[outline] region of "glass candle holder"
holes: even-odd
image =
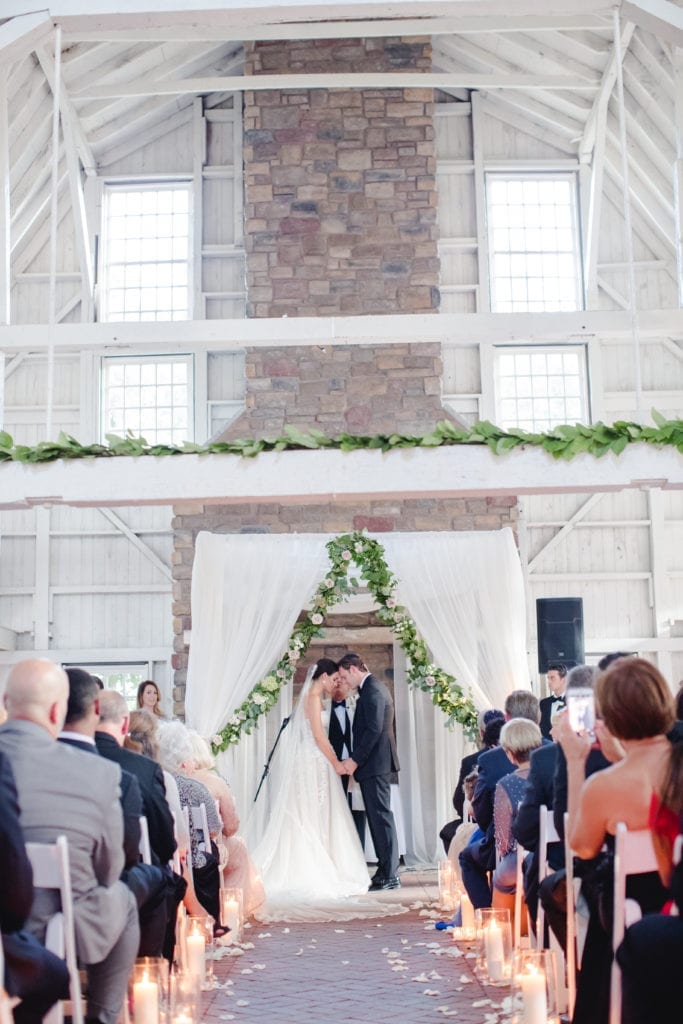
[[[475,911],[477,954],[476,968],[486,984],[502,986],[510,984],[512,969],[512,936],[509,909],[481,908]]]
[[[160,1024],[165,1018],[168,1000],[168,964],[164,958],[145,957],[137,959],[129,975],[128,1000],[131,1024]]]
[[[170,975],[169,996],[169,1024],[199,1024],[199,1013],[201,1001],[200,986],[197,975],[184,970],[175,971]]]
[[[438,867],[439,902],[442,909],[452,912],[455,908],[454,889],[453,885],[455,872],[453,864],[449,859],[439,861]]]
[[[221,940],[223,944],[231,944],[241,941],[243,922],[243,890],[238,887],[227,887],[220,890],[221,926],[231,929]]]
[[[511,1024],[560,1024],[560,995],[556,956],[551,950],[520,950],[513,959],[512,974]]]
[[[184,958],[185,970],[196,977],[200,986],[205,987],[210,986],[213,976],[213,918],[207,914],[200,916],[188,916],[185,925],[184,950]]]

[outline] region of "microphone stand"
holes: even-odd
[[[270,764],[283,731],[289,722],[291,716],[287,716],[283,720],[280,727],[272,747],[268,755],[267,759],[254,799],[254,803],[257,801],[260,791],[265,780],[269,773]]]

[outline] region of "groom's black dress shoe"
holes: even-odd
[[[382,891],[400,888],[400,881],[398,877],[393,876],[387,879],[386,878],[374,880],[369,888],[369,891]]]

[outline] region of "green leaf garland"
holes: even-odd
[[[408,683],[432,695],[432,703],[446,715],[448,728],[460,723],[471,739],[477,734],[477,712],[470,695],[466,695],[454,678],[430,661],[426,646],[406,609],[398,605],[394,596],[397,581],[387,566],[384,549],[380,542],[361,531],[337,536],[326,545],[330,561],[328,571],[318,587],[310,610],[304,619],[295,625],[284,653],[274,669],[254,687],[240,707],[235,711],[224,728],[212,738],[213,751],[217,753],[238,742],[244,733],[251,733],[260,717],[276,704],[282,687],[292,680],[298,663],[307,650],[313,638],[323,635],[322,624],[328,610],[359,587],[359,580],[347,570],[353,564],[358,568],[378,605],[377,617],[393,631],[408,659]]]
[[[655,410],[651,410],[655,427],[627,421],[618,421],[609,426],[601,422],[590,425],[560,425],[545,433],[533,433],[514,428],[506,431],[486,421],[477,422],[469,429],[463,429],[448,421],[440,421],[431,432],[420,435],[387,434],[367,435],[340,434],[330,438],[314,428],[304,432],[289,425],[282,436],[274,439],[243,439],[221,442],[169,444],[151,444],[130,432],[123,437],[108,433],[107,444],[81,444],[69,434],[61,433],[56,441],[42,442],[34,446],[17,445],[8,433],[0,430],[0,462],[44,463],[64,459],[101,458],[124,456],[174,456],[188,454],[227,454],[251,458],[263,453],[288,450],[332,449],[344,451],[379,449],[385,452],[398,448],[440,447],[459,445],[487,445],[497,456],[523,446],[542,448],[555,458],[568,460],[584,452],[599,458],[610,451],[618,455],[630,444],[645,443],[658,447],[671,446],[683,453],[683,419],[668,420]]]

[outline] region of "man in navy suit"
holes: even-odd
[[[484,837],[469,844],[462,851],[459,858],[464,886],[475,909],[491,906],[491,892],[488,875],[495,867],[495,835],[493,815],[494,797],[496,784],[501,778],[515,770],[516,766],[509,760],[501,747],[480,753],[478,761],[478,777],[472,802],[473,813],[480,829],[485,833]],[[538,699],[528,690],[515,690],[507,696],[504,707],[506,719],[525,718],[538,724],[540,716]]]
[[[399,770],[393,727],[394,713],[393,701],[387,687],[372,675],[357,654],[349,653],[342,658],[338,667],[340,676],[351,688],[359,693],[354,716],[352,734],[352,755],[343,762],[344,767],[354,775],[360,786],[368,823],[378,860],[378,868],[370,886],[371,891],[400,888],[400,882],[397,875],[399,858],[397,834],[390,802],[391,774]]]

